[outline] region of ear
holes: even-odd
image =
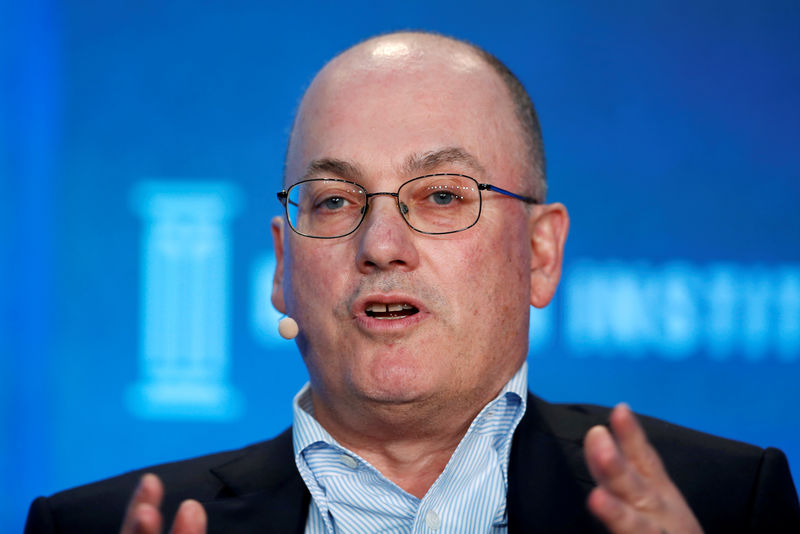
[[[280,313],[285,314],[286,310],[283,288],[284,264],[284,238],[285,226],[283,217],[279,216],[275,216],[271,222],[271,230],[273,241],[273,248],[276,260],[275,270],[273,278],[273,284],[271,300],[273,305]]]
[[[530,229],[532,254],[531,259],[531,303],[534,307],[543,308],[552,300],[561,276],[564,249],[569,227],[569,216],[565,206],[560,203],[552,203],[533,207],[529,223]]]

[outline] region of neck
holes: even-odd
[[[413,437],[377,442],[339,442],[358,454],[376,468],[387,478],[412,495],[421,499],[443,471],[464,435],[469,424],[464,429],[447,435],[440,434],[437,438]]]
[[[496,389],[472,400],[462,399],[452,402],[423,402],[398,404],[361,401],[350,403],[343,409],[335,409],[312,389],[315,417],[337,442],[365,459],[385,476],[410,494],[421,499],[443,471],[471,423],[484,406],[498,394],[503,385]]]

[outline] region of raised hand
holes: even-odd
[[[161,534],[163,521],[161,513],[159,509],[164,493],[163,485],[158,477],[148,473],[143,476],[129,503],[121,529],[119,534]],[[171,534],[205,534],[207,521],[205,510],[199,502],[192,500],[187,500],[181,503],[170,531]]]
[[[613,435],[605,426],[595,426],[587,432],[584,442],[584,453],[588,467],[597,485],[588,498],[588,508],[613,534],[702,534],[702,529],[685,500],[666,472],[658,454],[648,441],[644,431],[627,405],[621,404],[615,407],[610,416],[610,424]]]

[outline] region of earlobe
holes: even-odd
[[[276,262],[274,274],[271,300],[273,305],[280,313],[285,314],[286,310],[283,287],[284,263],[284,233],[285,229],[283,217],[275,216],[271,222],[271,230],[273,242],[273,246]]]
[[[560,203],[554,203],[534,207],[531,213],[530,224],[531,248],[531,303],[534,307],[543,308],[552,300],[561,277],[564,249],[569,227],[569,217],[566,207]]]

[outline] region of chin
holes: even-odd
[[[359,377],[364,381],[361,381],[362,387],[358,388],[365,397],[377,402],[396,404],[410,403],[424,399],[430,396],[430,392],[433,386],[431,382],[432,374],[430,370],[422,369],[415,365],[391,365],[384,362],[379,366],[374,368],[365,376]]]
[[[373,403],[387,405],[407,405],[419,402],[425,398],[425,396],[419,395],[406,391],[392,391],[386,390],[384,391],[376,391],[364,392],[364,397]]]

